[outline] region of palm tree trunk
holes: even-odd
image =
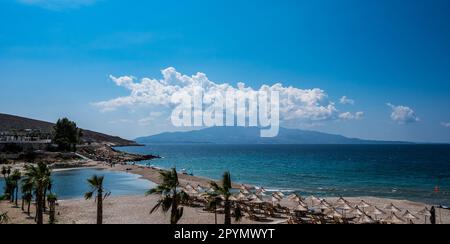
[[[214,209],[215,219],[215,225],[219,224],[218,223],[217,214],[217,207],[216,205]]]
[[[55,202],[52,200],[49,204],[49,223],[51,224],[55,224],[56,219],[55,218]]]
[[[176,225],[177,223],[178,207],[177,199],[178,197],[175,188],[173,195],[172,203],[171,214],[171,223],[172,225]]]
[[[30,214],[31,203],[32,199],[29,199],[28,204],[27,211],[27,215],[30,216],[31,212]]]
[[[225,202],[224,206],[225,214],[225,223],[223,224],[227,225],[231,225],[231,210],[230,203],[228,199],[226,199]]]
[[[21,205],[21,210],[24,211],[24,207],[25,203],[24,197],[22,194]]]
[[[16,187],[15,192],[15,204],[17,208],[18,205],[18,193],[19,187]]]
[[[103,194],[102,190],[100,190],[98,191],[97,202],[97,223],[98,225],[102,225],[103,221]]]
[[[46,212],[46,207],[47,209],[46,205],[46,201],[47,189],[47,185],[45,189],[44,188],[43,199],[43,204],[42,208],[44,213]]]
[[[37,194],[36,211],[37,223],[38,225],[42,225],[43,223],[43,193],[42,189],[39,189]]]

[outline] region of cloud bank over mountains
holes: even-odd
[[[234,92],[240,96],[247,96],[262,91],[268,92],[277,91],[280,95],[280,117],[281,121],[321,122],[325,121],[342,120],[349,120],[362,119],[364,112],[340,112],[335,103],[330,100],[328,94],[323,90],[318,88],[310,89],[303,89],[291,86],[286,87],[279,83],[272,85],[264,85],[257,89],[250,88],[244,83],[239,83],[235,86],[225,83],[220,83],[212,81],[208,78],[206,74],[200,72],[194,75],[190,76],[180,73],[174,67],[170,67],[161,71],[163,79],[143,78],[140,80],[132,76],[122,76],[120,77],[110,76],[110,78],[117,86],[122,87],[129,91],[129,95],[115,98],[109,100],[93,103],[103,112],[113,111],[121,108],[130,109],[147,108],[149,114],[158,114],[158,116],[169,113],[177,104],[173,103],[172,96],[175,94],[186,94],[193,95],[195,91],[201,90],[204,94],[205,106],[209,105],[218,94],[224,96],[228,92]]]

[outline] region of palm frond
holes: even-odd
[[[88,200],[92,199],[92,198],[94,194],[94,192],[93,191],[85,193],[85,195],[84,196],[86,200]]]

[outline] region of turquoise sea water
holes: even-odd
[[[246,183],[264,187],[275,190],[282,190],[296,192],[304,195],[333,196],[364,196],[385,197],[397,199],[405,199],[429,203],[450,205],[450,145],[150,145],[143,147],[128,147],[119,149],[127,152],[159,155],[164,158],[141,163],[166,168],[175,167],[180,170],[184,169],[197,175],[215,179],[219,179],[224,171],[229,170],[232,174],[233,180],[240,183]],[[435,193],[435,186],[440,186],[440,193]]]
[[[89,187],[86,180],[95,174],[105,176],[104,184],[106,189],[111,192],[112,197],[113,196],[144,195],[146,191],[154,187],[154,184],[146,180],[140,179],[138,175],[130,174],[122,172],[116,172],[104,170],[88,169],[82,169],[78,170],[74,170],[57,172],[52,173],[53,187],[53,192],[56,193],[59,199],[74,199],[83,198],[85,192],[89,191]],[[0,178],[0,189],[3,193],[4,180]]]

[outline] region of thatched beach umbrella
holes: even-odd
[[[247,198],[247,196],[241,192],[235,197],[240,200],[240,201],[248,199]]]
[[[235,202],[240,200],[234,196],[230,196],[229,199],[231,201],[235,201]]]
[[[398,213],[402,212],[401,209],[400,209],[397,207],[392,203],[386,207],[385,210],[386,210],[392,213]]]
[[[257,199],[259,199],[259,196],[255,195],[257,194],[253,194],[249,196],[248,199],[252,200]]]
[[[196,189],[191,185],[189,183],[183,188],[186,189],[188,191],[189,191]]]
[[[264,197],[265,196],[267,196],[264,191],[258,190],[256,193],[256,195]]]
[[[272,197],[272,202],[273,206],[274,206],[280,203],[280,200],[278,198],[274,197]]]
[[[370,207],[373,206],[367,203],[363,200],[357,205],[357,206],[364,211],[365,209]]]
[[[275,193],[274,194],[273,192],[272,197],[278,199],[280,201],[283,199],[278,195]]]
[[[360,207],[357,207],[351,211],[350,214],[355,216],[359,216],[357,217],[364,215],[365,213],[358,208]]]
[[[191,196],[195,196],[199,194],[199,192],[197,190],[193,189],[189,190],[187,188],[185,192],[189,195]]]
[[[392,213],[389,217],[383,220],[385,222],[391,224],[404,224],[405,222],[404,220],[399,217],[394,213]]]
[[[406,219],[411,221],[416,220],[420,219],[411,213],[410,212],[408,209],[402,217]]]
[[[295,211],[302,212],[308,212],[308,208],[300,204],[295,208]]]
[[[287,197],[288,200],[292,200],[294,198],[299,197],[295,194],[292,194]]]
[[[261,204],[265,202],[263,201],[259,198],[258,197],[254,199],[249,202],[255,204]]]
[[[347,203],[349,202],[342,197],[340,197],[336,203],[339,205],[349,204]]]
[[[324,212],[328,210],[332,209],[332,208],[326,201],[322,201],[319,205],[319,209],[323,212]]]
[[[378,216],[380,216],[386,214],[384,211],[375,206],[374,207],[373,211],[371,211],[372,215],[374,215],[376,220],[377,220]]]
[[[205,192],[205,190],[202,186],[198,185],[196,189],[196,191],[201,192]]]
[[[343,217],[343,215],[339,213],[336,209],[332,208],[331,208],[326,212],[328,213],[326,213],[328,217],[333,218],[337,218],[342,219]]]
[[[311,196],[310,201],[311,199],[311,205],[314,206],[320,205],[322,202],[323,201],[318,198],[314,196]]]
[[[360,216],[360,217],[355,220],[355,223],[360,224],[373,224],[377,222],[371,218],[371,217],[364,213],[364,214]]]
[[[431,213],[429,208],[427,207],[425,207],[425,208],[417,213],[417,215],[424,216],[425,220],[425,224],[427,224],[427,221],[430,216],[431,218]]]
[[[286,195],[281,192],[281,191],[279,191],[275,193],[282,198],[286,197],[284,196]]]

